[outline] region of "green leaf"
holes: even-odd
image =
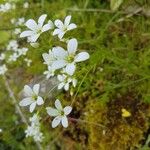
[[[123,2],[123,0],[111,0],[110,2],[110,6],[111,10],[115,11],[118,10],[118,9]]]

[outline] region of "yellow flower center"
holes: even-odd
[[[70,55],[68,56],[67,56],[66,60],[68,63],[72,63],[74,60],[74,55]]]

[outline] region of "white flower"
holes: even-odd
[[[44,25],[43,25],[45,20],[47,16],[46,14],[42,15],[41,15],[38,20],[38,23],[36,23],[33,19],[29,19],[25,24],[30,30],[25,31],[20,34],[20,37],[30,37],[30,41],[34,43],[35,42],[36,42],[39,37],[42,33],[47,31],[51,29],[51,27],[49,23],[48,23]]]
[[[7,68],[5,64],[1,66],[0,67],[0,75],[4,75],[8,69]]]
[[[17,20],[16,25],[21,26],[25,23],[25,18],[23,16],[22,18],[18,18],[18,22]]]
[[[76,65],[75,64],[79,62],[85,61],[85,60],[89,59],[89,54],[86,52],[80,52],[80,53],[76,55],[75,52],[76,54],[78,44],[76,39],[72,39],[68,41],[67,46],[67,51],[66,51],[62,48],[61,47],[57,47],[53,48],[52,53],[51,55],[50,53],[49,58],[47,55],[47,60],[45,56],[45,60],[46,60],[50,62],[50,63],[53,67],[54,68],[59,69],[65,67],[65,72],[70,75],[73,75],[75,71],[76,67]]]
[[[14,31],[14,35],[15,34],[17,35],[21,33],[21,29],[20,28],[16,28]]]
[[[33,137],[35,141],[39,142],[43,142],[42,141],[44,137],[43,138],[43,133],[40,132],[40,124],[39,119],[40,119],[35,113],[34,116],[29,119],[31,123],[31,126],[28,126],[26,130],[25,129],[26,137],[32,136],[30,137]]]
[[[13,53],[13,54],[9,56],[8,62],[10,62],[14,61],[14,62],[18,59],[19,55],[17,53]]]
[[[56,127],[61,123],[63,127],[66,127],[64,128],[68,127],[68,122],[67,115],[69,115],[71,113],[72,109],[72,107],[71,106],[67,106],[64,108],[62,108],[62,106],[59,100],[58,99],[55,101],[55,105],[56,109],[51,107],[47,107],[46,110],[47,108],[47,113],[51,116],[55,117],[52,122],[52,127],[54,128]]]
[[[4,132],[3,131],[0,127],[0,133]]]
[[[17,51],[19,45],[18,44],[16,40],[12,40],[10,41],[9,42],[9,43],[6,49],[9,50]]]
[[[0,60],[4,60],[6,57],[7,56],[3,53],[1,54],[0,55]]]
[[[25,9],[29,8],[29,4],[30,3],[26,2],[23,4],[23,8],[27,8]]]
[[[33,137],[34,141],[41,142],[42,142],[42,141],[44,137],[43,138],[43,133],[40,132],[40,128],[37,126],[28,126],[26,130],[25,129],[26,137]]]
[[[18,50],[18,54],[19,56],[23,55],[27,55],[26,54],[28,50],[28,48],[22,47],[24,48],[19,48]]]
[[[15,7],[15,4],[7,3],[3,4],[1,4],[0,7],[0,12],[6,12],[12,9],[15,9],[16,5]]]
[[[53,35],[58,35],[59,39],[62,39],[65,33],[70,30],[75,29],[77,27],[76,24],[72,23],[70,25],[71,16],[67,16],[64,21],[64,23],[60,20],[59,19],[55,20],[55,22],[54,23],[57,28],[54,30]]]
[[[42,55],[45,62],[44,63],[44,64],[48,64],[46,65],[51,66],[56,59],[53,53],[53,49],[48,51],[50,52],[48,53],[43,53]]]
[[[39,84],[35,84],[33,87],[33,89],[31,89],[31,87],[27,85],[24,86],[24,91],[26,98],[25,98],[18,104],[21,106],[26,106],[30,105],[30,112],[33,112],[37,104],[38,105],[42,105],[44,103],[43,98],[39,96],[40,85]]]
[[[25,58],[24,60],[27,64],[28,67],[31,65],[32,61],[31,59]]]
[[[55,69],[50,66],[48,66],[48,70],[43,73],[45,74],[47,79],[49,79],[49,78],[54,76],[55,74]]]
[[[13,24],[17,21],[15,20],[17,19],[13,18],[9,21]]]
[[[58,86],[58,89],[62,89],[63,87],[67,92],[69,89],[69,87],[71,83],[72,83],[75,88],[77,84],[77,80],[76,79],[71,77],[72,76],[68,76],[64,74],[60,75],[58,75],[57,78],[60,82]]]
[[[34,114],[32,118],[31,116],[29,119],[31,123],[31,124],[35,126],[36,124],[38,126],[40,124],[39,120],[40,120],[39,116],[36,114]]]

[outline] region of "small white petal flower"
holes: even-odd
[[[19,55],[17,53],[13,53],[13,54],[9,56],[8,62],[14,62],[18,59]]]
[[[9,50],[17,51],[17,50],[19,46],[17,41],[15,40],[11,40],[11,42],[10,40],[6,49]]]
[[[43,53],[42,55],[45,62],[43,63],[46,64],[49,66],[53,65],[52,64],[56,59],[54,56],[53,52],[50,50],[49,49],[49,53]]]
[[[14,31],[14,35],[15,34],[17,35],[21,33],[21,29],[20,28],[16,28]]]
[[[57,78],[60,82],[58,86],[58,89],[62,89],[63,87],[67,92],[69,89],[69,87],[71,83],[72,83],[75,88],[77,84],[77,80],[74,78],[70,76],[68,76],[64,74],[61,75],[58,75]]]
[[[49,79],[49,78],[54,76],[55,74],[55,69],[50,66],[48,66],[48,70],[43,73],[45,74],[47,79]]]
[[[3,53],[1,54],[0,55],[0,60],[4,60],[6,57],[7,56]]]
[[[28,67],[31,65],[32,61],[31,59],[25,58],[24,60],[27,64]]]
[[[54,47],[52,50],[50,55],[45,55],[45,62],[47,59],[47,63],[45,64],[53,66],[54,68],[59,69],[65,67],[65,69],[66,73],[70,75],[71,77],[74,73],[76,68],[76,63],[79,62],[84,61],[88,59],[89,59],[89,54],[86,52],[82,52],[76,55],[76,54],[78,43],[76,39],[72,39],[68,41],[67,46],[67,50],[66,52],[63,48],[59,47]],[[48,63],[48,59],[49,61],[51,63]]]
[[[26,98],[24,98],[24,99],[20,101],[19,105],[22,106],[26,106],[30,105],[30,112],[33,112],[37,104],[38,105],[42,105],[44,102],[43,98],[39,96],[40,85],[39,84],[35,84],[33,87],[33,89],[31,89],[31,87],[27,85],[24,86],[24,91]]]
[[[47,31],[51,29],[52,28],[49,23],[48,23],[44,25],[43,25],[45,20],[47,16],[48,15],[44,14],[40,16],[38,20],[38,23],[36,23],[33,19],[29,19],[26,23],[25,25],[31,30],[29,30],[25,31],[20,34],[20,37],[29,37],[31,42],[34,42],[32,43],[36,42],[39,37],[42,33]]]
[[[23,8],[27,9],[28,7],[29,9],[29,4],[30,3],[26,2],[23,4]]]
[[[17,22],[14,24],[17,26],[22,26],[25,22],[25,18],[23,16],[22,18],[18,18]]]
[[[27,55],[26,54],[28,50],[28,48],[22,47],[24,48],[19,48],[18,50],[18,54],[19,56],[23,55]]]
[[[42,142],[42,141],[44,137],[43,138],[43,133],[41,133],[40,128],[40,121],[39,123],[40,117],[39,119],[38,115],[34,114],[33,117],[32,117],[29,119],[31,123],[31,125],[27,127],[26,131],[25,129],[26,137],[33,137],[34,140],[38,142]]]
[[[15,4],[13,4],[6,2],[8,3],[2,4],[0,6],[0,12],[6,12],[10,10],[15,9],[16,5],[15,7]]]
[[[13,24],[14,24],[16,20],[17,19],[13,18],[9,21]]]
[[[59,100],[58,99],[55,101],[55,105],[56,109],[54,108],[49,107],[45,108],[47,109],[47,112],[50,116],[55,117],[52,122],[52,128],[55,128],[56,127],[61,123],[63,127],[67,128],[68,126],[68,122],[67,115],[69,115],[71,113],[72,109],[72,107],[70,106],[65,106],[67,107],[63,108]]]
[[[54,23],[57,28],[54,30],[53,35],[58,35],[59,39],[62,39],[64,35],[67,31],[75,29],[77,27],[76,24],[72,23],[70,25],[71,16],[67,16],[64,21],[64,23],[60,20],[59,19],[55,20],[55,22]]]
[[[7,68],[5,64],[1,66],[0,67],[0,75],[4,75],[8,69]]]

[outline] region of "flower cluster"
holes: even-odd
[[[0,63],[3,63],[0,66],[0,75],[4,75],[8,69],[7,70],[6,63],[11,63],[16,61],[22,56],[26,56],[27,52],[28,52],[28,48],[24,47],[20,47],[17,41],[18,40],[10,40],[6,48],[6,51],[0,54]],[[21,26],[23,26],[25,22],[25,18],[23,16],[22,18],[14,19],[16,18],[11,19],[11,23],[15,26],[15,28],[12,33],[16,35],[20,34],[21,32]],[[0,12],[6,12],[16,8],[16,7],[15,3],[11,3],[7,2],[5,4],[1,4],[0,7]],[[32,61],[33,60],[27,59],[29,58],[24,58],[25,63],[26,61],[27,66],[30,66]],[[25,2],[23,5],[23,8],[27,8],[29,7],[29,3]]]
[[[90,57],[88,53],[84,51],[80,52],[78,52],[78,42],[76,38],[66,39],[64,37],[67,32],[76,28],[77,28],[77,24],[71,23],[71,16],[67,16],[63,21],[56,19],[53,23],[50,19],[47,23],[44,23],[46,19],[47,16],[48,15],[44,14],[39,17],[37,22],[32,19],[26,20],[25,25],[28,29],[20,34],[21,39],[22,38],[26,37],[28,42],[32,45],[39,44],[38,41],[42,33],[46,32],[50,30],[53,30],[51,36],[56,36],[57,35],[59,40],[64,43],[65,47],[56,46],[51,48],[48,52],[43,53],[42,56],[44,60],[44,64],[47,65],[47,70],[43,72],[45,73],[47,79],[56,76],[59,82],[58,87],[58,89],[63,89],[67,92],[70,88],[70,85],[73,85],[73,87],[76,87],[77,83],[76,75],[75,74],[78,68],[77,65],[78,63],[86,60]],[[36,84],[31,88],[30,86],[26,85],[24,86],[24,90],[25,98],[24,98],[20,101],[19,105],[25,107],[25,106],[29,106],[29,110],[31,113],[37,110],[39,115],[41,111],[38,111],[38,107],[35,110],[36,106],[39,106],[40,106],[44,104],[46,100],[40,96],[40,84]],[[72,107],[71,106],[67,106],[63,108],[61,102],[57,99],[55,102],[55,108],[50,107],[46,107],[47,114],[52,117],[55,117],[52,122],[52,128],[53,128],[57,127],[60,123],[65,128],[69,127],[68,126],[68,118],[67,116],[71,113],[72,109]],[[26,131],[27,136],[31,136],[35,137],[37,130],[34,126],[30,125]],[[17,47],[14,43],[13,45],[12,43],[13,47]],[[10,44],[9,47],[11,47]]]
[[[0,67],[0,75],[4,75],[8,69],[7,68],[5,64],[1,66]]]
[[[11,54],[9,55],[8,62],[16,61],[17,59],[23,55],[27,55],[26,54],[28,50],[29,49],[24,47],[20,48],[16,40],[11,40],[8,45],[6,49],[8,50],[6,51],[11,51]]]
[[[10,9],[15,9],[16,8],[15,4],[13,4],[6,2],[8,3],[2,4],[0,6],[0,12],[6,12],[12,10]]]
[[[26,137],[33,137],[34,140],[38,142],[42,142],[43,138],[44,138],[43,135],[43,134],[40,130],[40,122],[39,121],[40,119],[37,114],[34,114],[33,117],[32,117],[29,119],[31,123],[31,125],[27,127],[26,131],[25,129]]]
[[[5,50],[4,52],[0,54],[0,62],[3,63],[0,67],[0,75],[4,75],[7,70],[6,64],[11,64],[9,63],[16,62],[20,57],[24,56],[25,57],[24,60],[26,62],[27,66],[30,66],[32,62],[30,59],[26,58],[26,55],[28,51],[28,48],[26,47],[20,47],[17,41],[15,40],[10,40],[6,48],[6,52]]]
[[[17,35],[21,33],[21,26],[23,26],[25,22],[25,18],[23,17],[16,19],[15,18],[11,19],[11,23],[15,26],[13,27],[16,27],[13,32],[13,33]]]

